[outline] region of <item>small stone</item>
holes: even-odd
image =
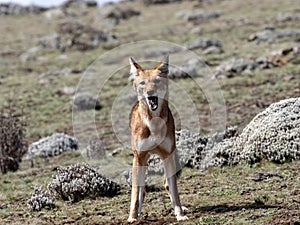
[[[54,133],[53,135],[40,139],[40,140],[29,145],[28,152],[25,158],[29,159],[33,157],[38,156],[44,158],[55,156],[56,156],[66,151],[74,151],[78,149],[79,145],[78,140],[75,138],[65,134],[61,133]]]
[[[81,93],[77,93],[72,99],[70,103],[70,106],[72,110],[89,110],[93,109],[95,110],[99,110],[103,107],[102,106],[98,97],[92,95],[91,93],[87,92],[79,92]]]

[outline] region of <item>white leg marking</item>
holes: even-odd
[[[175,213],[176,217],[178,221],[188,220],[188,216],[184,216],[183,210],[181,205],[178,191],[176,177],[176,171],[175,154],[175,150],[168,158],[164,160],[164,164],[166,179],[166,181],[169,187],[170,197]]]
[[[139,194],[138,199],[139,197],[139,204],[138,213],[138,217],[140,217],[142,213],[142,207],[144,195],[144,187],[146,186],[142,186],[138,187]]]

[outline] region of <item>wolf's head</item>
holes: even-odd
[[[154,69],[150,70],[145,70],[130,57],[129,60],[131,68],[130,71],[132,77],[133,75],[133,86],[138,96],[138,101],[144,101],[147,105],[151,111],[155,111],[160,108],[164,100],[168,101],[168,64],[169,58],[167,55]]]

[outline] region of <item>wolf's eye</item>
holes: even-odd
[[[156,84],[159,84],[160,82],[160,80],[156,79],[158,80],[154,80],[155,85]]]
[[[138,84],[140,85],[144,85],[145,83],[146,82],[142,81]]]

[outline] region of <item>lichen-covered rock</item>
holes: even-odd
[[[196,38],[186,43],[185,46],[187,49],[192,50],[199,49],[199,48],[204,50],[208,48],[209,47],[216,46],[214,47],[222,48],[222,43],[218,39],[212,38]]]
[[[65,167],[61,167],[57,169],[57,174],[53,176],[53,180],[48,184],[48,189],[50,193],[53,197],[71,201],[75,202],[87,197],[94,198],[100,196],[107,196],[111,197],[115,195],[119,192],[120,188],[118,184],[107,178],[101,175],[95,170],[91,168],[86,165],[73,165]]]
[[[104,159],[104,158],[106,155],[105,147],[101,141],[97,139],[92,139],[94,140],[90,140],[88,146],[84,149],[81,151],[82,155],[86,157],[87,159],[91,160],[95,160]]]
[[[183,48],[179,46],[167,46],[169,47],[161,48],[152,48],[146,49],[143,53],[143,57],[145,58],[149,58],[168,55],[169,54],[175,53],[183,50]]]
[[[296,21],[300,21],[300,13],[280,13],[277,17],[277,21],[281,22]]]
[[[176,132],[176,142],[178,154],[179,162],[181,166],[185,166],[193,168],[201,168],[202,161],[206,155],[214,146],[223,141],[231,138],[237,136],[238,132],[237,127],[228,127],[225,131],[221,132],[217,132],[211,135],[206,136],[202,136],[198,134],[191,132],[187,130],[183,130]]]
[[[197,11],[183,10],[176,13],[176,16],[180,18],[181,16],[184,20],[189,21],[198,22],[204,20],[212,19],[214,18],[218,18],[220,15],[220,13],[212,11]]]
[[[31,144],[28,149],[27,157],[30,158],[37,156],[45,158],[55,156],[60,154],[66,151],[74,151],[78,149],[79,145],[78,140],[74,137],[61,133],[54,133],[53,135],[46,137],[43,138],[38,141]]]
[[[104,31],[95,28],[76,20],[72,19],[66,19],[58,24],[57,32],[51,35],[46,36],[39,39],[39,45],[48,48],[52,48],[57,49],[63,51],[70,49],[75,49],[83,51],[93,49],[97,47],[102,43],[115,41],[116,37]]]
[[[27,6],[23,6],[18,4],[12,3],[1,3],[0,6],[0,15],[13,15],[32,14],[39,14],[47,10],[49,9],[47,8],[33,5]]]
[[[171,79],[176,79],[185,78],[196,77],[200,76],[199,69],[200,71],[200,68],[205,66],[205,64],[197,59],[192,59],[190,60],[189,60],[180,66],[176,67],[173,66],[169,68],[169,73],[168,77]]]
[[[65,1],[62,5],[63,8],[76,7],[97,7],[98,4],[96,0],[69,0]]]
[[[215,69],[214,74],[215,77],[232,77],[240,74],[243,72],[255,70],[258,66],[254,59],[237,58],[234,58],[230,60],[224,62]]]
[[[202,136],[199,134],[194,133],[187,130],[181,130],[176,132],[177,161],[178,159],[177,166],[178,170],[185,166],[193,168],[201,168],[201,163],[208,151],[209,151],[218,143],[219,143],[225,139],[231,138],[237,136],[237,127],[229,127],[225,131],[221,132],[217,132],[211,135],[207,136]],[[148,173],[161,174],[163,173],[163,166],[162,162],[158,156],[154,155],[149,158],[148,164]]]
[[[245,72],[249,72],[255,70],[263,70],[272,68],[285,65],[288,61],[288,58],[284,55],[273,55],[269,54],[268,56],[263,56],[252,59],[240,58],[234,58],[224,62],[222,64],[215,68],[214,72],[214,76],[217,77],[233,77],[241,74]]]
[[[265,29],[267,30],[260,31],[250,35],[248,38],[248,41],[256,41],[257,45],[258,44],[262,42],[272,42],[276,40],[277,39],[291,37],[296,37],[294,38],[300,37],[300,30],[291,30],[287,29],[285,30],[277,31],[273,29]]]
[[[71,109],[76,111],[77,110],[90,110],[92,109],[99,110],[103,107],[102,106],[98,97],[92,95],[91,93],[87,92],[80,92],[73,96],[72,101],[71,99],[70,105]]]
[[[237,137],[225,140],[218,144],[205,155],[201,166],[204,168],[211,166],[234,165],[244,162],[253,163],[259,162],[263,160],[268,160],[273,162],[282,163],[289,161],[300,159],[300,98],[290,98],[270,105],[267,109],[260,113],[246,126],[241,134]]]
[[[166,4],[176,2],[182,1],[180,0],[139,0],[145,3],[146,4]]]
[[[118,24],[120,21],[121,20],[125,20],[130,18],[131,17],[140,15],[140,11],[130,8],[123,8],[115,6],[110,6],[112,7],[107,7],[103,9],[102,16],[104,19],[109,21],[114,24]]]
[[[52,208],[55,206],[52,199],[47,192],[44,192],[40,189],[42,188],[38,188],[36,189],[35,189],[33,194],[31,196],[29,200],[28,198],[27,205],[29,209],[29,210],[34,211],[39,211],[43,208]]]

